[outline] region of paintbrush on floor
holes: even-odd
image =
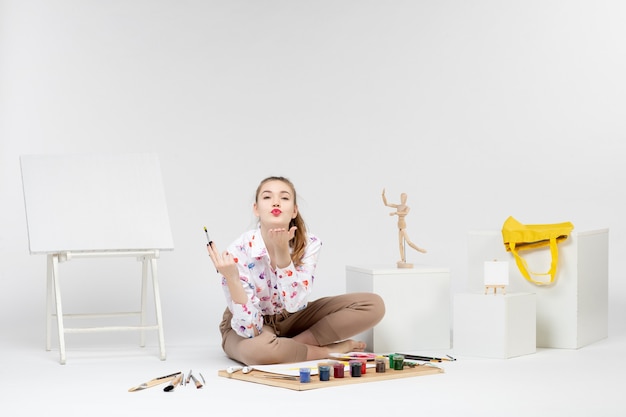
[[[183,378],[183,374],[182,373],[175,377],[175,378],[170,384],[163,389],[166,392],[170,392],[174,390],[176,386],[178,386],[181,382]]]
[[[194,382],[197,389],[199,389],[203,387],[203,385],[194,375],[190,373],[190,376],[193,381]]]

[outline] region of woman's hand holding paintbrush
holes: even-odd
[[[211,245],[207,245],[207,249],[209,256],[211,259],[218,272],[227,278],[232,277],[239,279],[237,265],[232,255],[225,251],[220,253],[215,243],[211,241]]]
[[[233,301],[242,304],[247,304],[248,299],[239,279],[239,274],[237,264],[233,256],[226,251],[220,253],[216,245],[209,237],[206,227],[204,228],[207,238],[207,249],[209,256],[218,272],[225,278]]]
[[[216,268],[217,272],[221,274],[227,278],[234,277],[238,280],[238,272],[236,263],[233,256],[227,252],[220,253],[216,245],[210,238],[207,231],[206,226],[204,229],[207,239],[207,251],[211,260]]]

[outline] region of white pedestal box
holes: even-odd
[[[505,359],[535,353],[536,349],[536,294],[526,293],[495,294],[473,293],[471,294],[458,294],[454,295],[453,314],[453,350],[455,355]]]
[[[520,272],[512,254],[505,251],[501,231],[486,231],[470,232],[468,238],[468,288],[471,292],[484,291],[483,276],[484,261],[499,260],[508,261],[510,277],[507,292],[528,292],[537,294],[537,347],[576,349],[608,337],[608,228],[589,231],[573,231],[571,235],[558,245],[558,263],[555,283],[548,286],[539,286],[527,281]],[[521,252],[531,271],[540,272],[548,272],[551,258],[549,248]]]
[[[380,267],[361,267],[347,266],[347,292],[372,292],[381,296],[385,303],[386,310],[384,318],[372,329],[354,338],[367,342],[368,351],[380,353],[409,352],[420,350],[450,349],[451,311],[450,280],[449,268],[421,266],[417,265],[412,268]]]

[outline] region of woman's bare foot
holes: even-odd
[[[324,346],[307,345],[307,360],[312,360],[325,359],[329,358],[331,353],[337,353],[341,354],[356,351],[363,352],[367,345],[363,342],[350,339]]]
[[[340,342],[325,346],[329,349],[329,353],[337,353],[360,352],[364,351],[366,347],[365,342],[348,339]]]

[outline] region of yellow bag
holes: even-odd
[[[571,222],[567,222],[551,224],[542,224],[524,225],[511,216],[506,219],[502,228],[502,236],[506,251],[510,252],[514,255],[517,266],[521,273],[528,281],[538,285],[549,285],[554,283],[558,261],[558,249],[557,244],[568,237],[574,227]],[[519,251],[540,248],[549,246],[552,260],[549,271],[545,273],[538,273],[529,271],[526,261],[520,256]],[[538,281],[532,278],[531,274],[536,275],[550,275],[550,282]]]

